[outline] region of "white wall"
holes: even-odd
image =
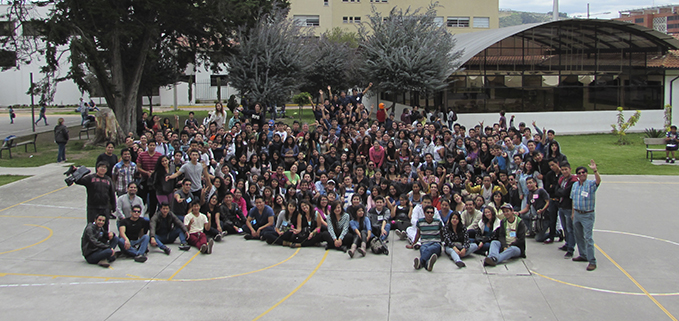
[[[552,129],[558,134],[608,133],[611,131],[611,124],[615,124],[617,119],[617,111],[589,111],[585,112],[553,112],[531,113],[506,113],[508,123],[511,115],[515,115],[515,127],[520,122],[525,122],[527,126],[531,126],[532,121],[536,121],[536,124],[541,128]],[[664,110],[642,110],[639,122],[628,131],[631,132],[642,132],[647,128],[651,128],[662,129],[664,122]],[[491,126],[498,121],[500,117],[498,113],[463,113],[458,115],[458,123],[464,125],[468,128],[472,127],[484,120],[484,126]],[[395,120],[400,120],[400,116],[404,107],[411,107],[400,104],[396,105]],[[366,99],[364,103],[368,109],[371,104],[377,105],[376,101],[377,95],[374,95]],[[636,111],[627,109],[624,113],[626,120]],[[679,104],[679,92],[675,92],[674,100]],[[678,119],[679,110],[673,114],[675,120]],[[392,102],[382,100],[388,108]],[[675,83],[675,87],[679,89],[679,78]]]
[[[177,96],[177,102],[178,106],[193,105],[195,101],[195,84],[193,87],[194,92],[193,96],[191,100],[189,100],[189,93],[188,95],[189,84],[185,82],[177,82],[177,88],[176,92]],[[174,106],[174,86],[170,85],[172,86],[162,87],[159,90],[160,94],[159,101],[160,106]]]
[[[669,69],[666,73],[665,82],[665,88],[664,92],[665,96],[665,105],[668,104],[675,106],[679,106],[679,78],[677,78],[670,87],[670,82],[676,77],[679,77],[679,71],[671,70],[670,72]],[[679,123],[679,109],[674,109],[672,115],[672,123],[675,125]],[[672,94],[672,101],[670,101],[670,91]]]

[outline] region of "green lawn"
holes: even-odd
[[[19,175],[0,175],[0,186],[8,184],[25,178],[29,177],[31,176]]]

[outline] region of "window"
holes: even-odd
[[[28,37],[35,37],[39,36],[42,31],[44,31],[44,22],[39,20],[29,20],[31,21],[26,21],[21,24],[22,28],[22,35]]]
[[[435,17],[434,22],[436,25],[440,27],[444,25],[444,17],[440,16],[436,16],[438,17]]]
[[[636,23],[644,23],[644,18],[637,18],[633,21]]]
[[[0,21],[0,37],[6,37],[13,36],[14,34],[15,25],[13,21]]]
[[[468,17],[448,17],[447,20],[447,25],[448,27],[459,28],[468,28],[470,25],[470,18]]]
[[[15,67],[16,65],[16,52],[12,51],[2,50],[0,50],[0,67]]]
[[[668,16],[667,19],[668,21],[679,20],[679,16]]]
[[[473,27],[476,28],[489,28],[489,17],[474,17],[473,20]]]
[[[343,23],[361,23],[361,17],[343,17]]]
[[[370,0],[370,2],[377,3],[381,3],[379,2],[383,3],[387,3],[389,1],[387,0]]]
[[[343,2],[360,2],[360,0],[343,0]]]
[[[320,26],[320,20],[318,15],[295,15],[293,18],[298,24],[302,26],[315,27]]]
[[[216,87],[217,86],[221,86],[223,87],[228,85],[228,77],[225,75],[210,75],[210,86]],[[219,78],[219,82],[218,84],[218,80]]]
[[[667,27],[667,29],[675,29],[679,28],[679,24],[668,24]]]
[[[329,0],[324,0],[324,6],[329,6]]]

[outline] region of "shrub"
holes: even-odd
[[[663,138],[665,137],[665,133],[664,130],[661,130],[653,128],[647,129],[649,128],[645,129],[645,136],[648,138]]]
[[[612,129],[612,133],[618,136],[618,145],[625,145],[630,143],[626,138],[626,132],[637,123],[641,115],[638,109],[626,122],[625,120],[622,107],[618,107],[617,124],[611,124]]]

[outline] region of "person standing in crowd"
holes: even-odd
[[[117,207],[115,212],[119,222],[131,216],[132,208],[135,206],[140,206],[143,214],[144,204],[142,200],[139,196],[136,195],[138,188],[136,182],[130,182],[127,186],[127,193],[119,196],[116,201]]]
[[[151,217],[155,212],[157,201],[155,190],[152,185],[153,181],[150,176],[154,172],[157,161],[162,155],[156,152],[156,142],[150,139],[147,143],[147,151],[140,152],[136,162],[137,168],[141,174],[142,178],[141,183],[143,187],[139,190],[139,196],[148,204],[147,208],[147,212]]]
[[[41,105],[41,107],[39,113],[39,117],[37,121],[36,119],[35,125],[37,125],[38,124],[40,120],[44,120],[45,127],[46,126],[50,125],[47,123],[46,114],[46,106],[43,102]]]
[[[110,177],[106,176],[108,165],[106,162],[97,162],[95,172],[84,176],[75,182],[76,184],[85,186],[87,190],[87,222],[94,222],[97,216],[102,215],[106,215],[106,223],[103,225],[104,231],[108,231],[108,218],[116,208],[116,198],[113,183]]]
[[[118,162],[118,156],[113,153],[116,145],[112,142],[108,141],[105,146],[105,152],[99,155],[96,160],[96,163],[102,162],[106,162],[108,165],[108,169],[106,175],[112,178],[113,177],[112,172],[114,167]]]
[[[107,220],[106,214],[99,214],[94,222],[89,222],[83,232],[81,240],[81,250],[83,256],[89,264],[97,264],[102,267],[109,268],[111,262],[115,261],[115,248],[118,244],[118,238],[113,232],[109,232],[103,228]]]
[[[579,256],[571,260],[578,262],[589,262],[586,271],[593,271],[597,268],[594,250],[593,230],[595,218],[595,200],[596,192],[601,182],[601,178],[598,172],[596,162],[592,159],[589,165],[595,176],[595,180],[587,180],[588,174],[588,170],[583,166],[576,168],[576,173],[578,180],[573,184],[570,196],[573,202],[573,208],[571,216],[573,222],[575,241],[578,248]]]
[[[68,128],[64,124],[64,118],[58,118],[58,125],[54,129],[54,139],[58,146],[58,150],[57,161],[58,163],[62,163],[66,161],[65,153],[66,147],[67,142],[68,144],[69,138],[69,132]]]
[[[131,161],[131,151],[127,148],[123,148],[121,151],[121,161],[117,163],[113,166],[112,177],[115,186],[116,194],[119,196],[124,194],[126,190],[130,183],[134,182],[137,175],[137,167],[135,163]]]
[[[575,245],[575,240],[572,217],[572,200],[570,197],[572,186],[577,180],[577,176],[572,174],[570,164],[566,161],[560,162],[560,172],[561,174],[558,179],[558,184],[555,189],[555,193],[559,200],[558,216],[561,221],[565,236],[566,244],[558,249],[568,252],[563,257],[567,259],[572,258]]]

